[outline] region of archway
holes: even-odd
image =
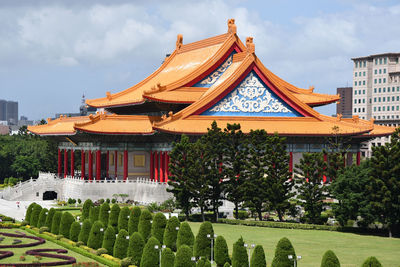
[[[57,192],[53,191],[47,191],[43,193],[43,200],[53,200],[57,199]]]

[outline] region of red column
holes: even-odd
[[[75,164],[74,159],[74,150],[71,150],[71,157],[70,170],[71,176],[74,176],[74,162]]]
[[[156,151],[155,153],[154,166],[154,180],[159,182],[159,152]]]
[[[327,163],[327,154],[324,153],[323,158],[324,156],[324,162]],[[326,175],[323,175],[323,183],[326,183],[327,179]]]
[[[68,153],[67,149],[64,149],[64,177],[65,179],[68,173]]]
[[[81,179],[84,180],[85,178],[85,151],[83,150],[81,150]]]
[[[159,172],[159,177],[160,182],[164,182],[164,167],[165,155],[164,157],[165,153],[161,151],[160,150],[160,155]]]
[[[169,156],[168,152],[165,152],[165,165],[164,172],[165,170],[164,178],[164,182],[167,183],[168,181],[168,172]]]
[[[356,157],[356,163],[358,167],[360,165],[361,157],[361,153],[362,152],[358,151]]]
[[[88,174],[90,182],[92,179],[93,181],[93,163],[92,152],[90,149],[88,152]]]
[[[106,176],[108,179],[109,175],[109,152],[107,149],[106,156]]]
[[[128,175],[128,154],[127,150],[124,150],[124,160],[123,164],[124,172],[124,178],[123,176],[124,181],[127,179]]]
[[[115,177],[116,179],[118,175],[117,170],[118,172],[118,151],[114,151],[114,161],[115,173]]]
[[[153,151],[150,151],[150,179],[153,180],[154,180],[154,155]]]
[[[98,150],[96,152],[96,180],[100,180],[101,176],[101,152],[102,151]]]
[[[289,157],[290,155],[289,160],[289,171],[292,172],[293,172],[293,152],[289,152]]]
[[[62,161],[61,149],[58,149],[58,166],[57,173],[60,178],[61,176],[62,168],[61,164],[62,165],[61,161]]]

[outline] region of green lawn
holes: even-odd
[[[7,263],[23,263],[28,264],[37,259],[33,256],[27,255],[25,256],[26,260],[24,261],[20,261],[19,258],[25,251],[33,249],[45,248],[58,249],[65,249],[65,248],[46,240],[45,243],[37,246],[24,248],[5,248],[1,250],[6,250],[14,252],[14,256],[0,260],[0,265]],[[66,255],[74,257],[78,262],[97,262],[92,259],[81,255],[75,252],[69,250],[67,254],[61,254]],[[21,229],[0,229],[0,232],[4,232],[15,233],[16,230],[20,232],[23,232],[31,236],[33,235]],[[17,238],[7,237],[0,235],[6,238],[0,244],[11,244],[13,239],[19,239]],[[43,262],[60,261],[60,259],[48,258],[43,258],[39,261]],[[28,243],[35,242],[35,240],[21,238],[22,243]],[[68,266],[67,264],[62,266]]]
[[[297,266],[312,267],[319,267],[324,253],[329,249],[333,250],[339,259],[342,267],[360,267],[362,263],[367,257],[372,256],[377,257],[384,267],[400,267],[400,239],[362,235],[329,231],[311,230],[279,229],[275,228],[256,227],[222,224],[213,224],[214,230],[217,235],[222,235],[227,240],[230,256],[232,252],[233,244],[241,235],[248,244],[259,244],[263,246],[266,254],[268,267],[270,265],[273,258],[276,245],[280,238],[285,237],[289,238],[293,245],[297,254],[303,257]],[[190,223],[193,232],[196,236],[201,223]]]

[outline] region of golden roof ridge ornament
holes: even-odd
[[[247,36],[246,41],[247,52],[251,54],[255,53],[255,44],[253,42],[253,37],[248,37]]]
[[[354,123],[358,123],[359,121],[359,116],[358,115],[354,115],[353,114],[352,119]]]
[[[237,26],[235,24],[235,19],[231,18],[232,19],[228,19],[227,26],[228,24],[228,33],[232,34],[236,34],[237,32]]]
[[[106,96],[108,100],[112,100],[112,96],[110,92],[108,90],[106,93]]]
[[[182,34],[178,34],[177,37],[176,44],[176,48],[178,51],[181,47],[183,43],[183,36]]]

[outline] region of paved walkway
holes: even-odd
[[[2,214],[8,216],[17,220],[20,221],[24,220],[26,211],[28,207],[33,201],[19,201],[19,209],[16,201],[9,201],[2,199],[0,199],[0,214]],[[55,203],[55,201],[51,200],[47,201],[35,201],[36,203],[40,205],[44,208],[50,209]]]

